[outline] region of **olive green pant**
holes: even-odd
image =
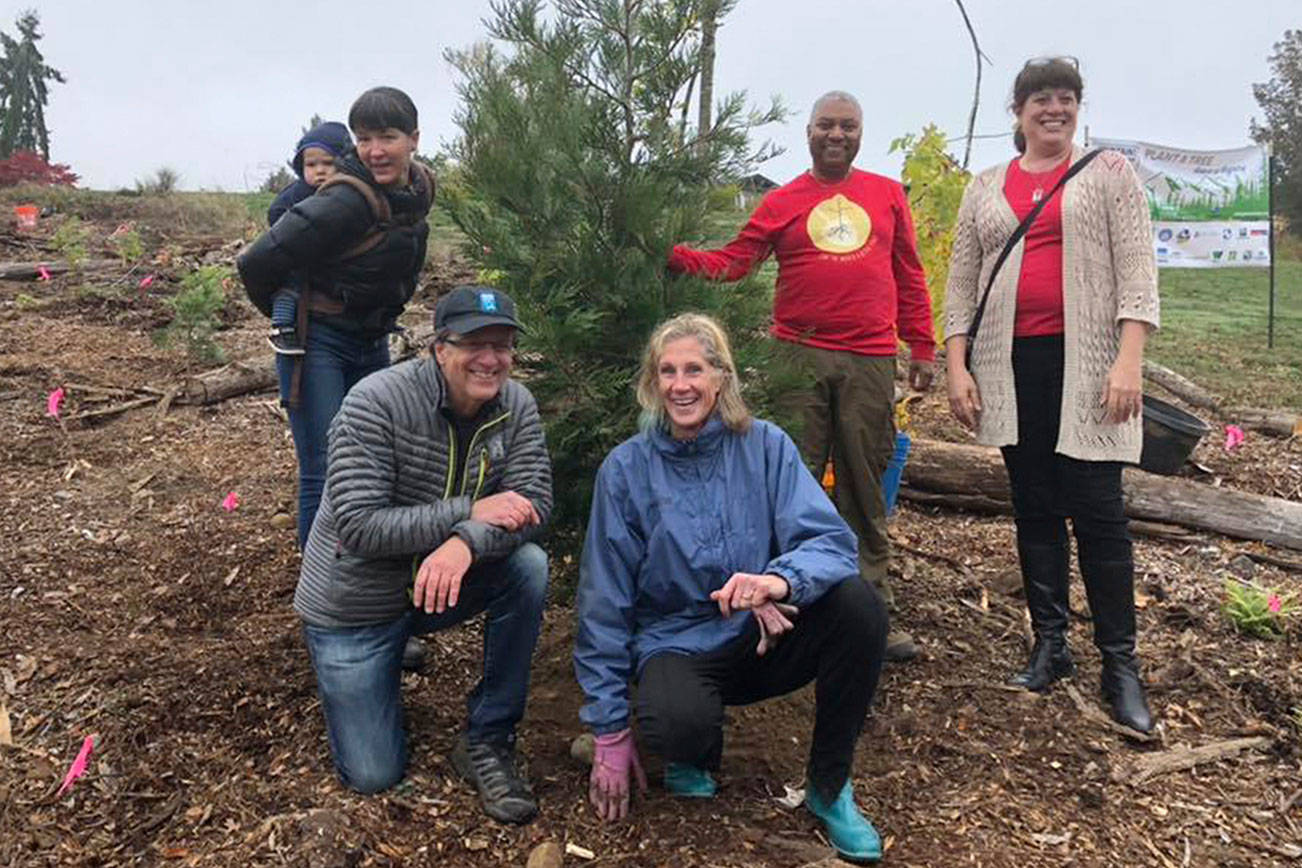
[[[889,606],[894,607],[894,598],[887,573],[890,557],[882,479],[895,447],[894,401],[895,357],[869,357],[846,351],[834,351],[802,346],[796,348],[803,363],[811,367],[815,385],[802,393],[802,428],[798,441],[803,456],[816,478],[821,478],[829,456],[833,461],[835,478],[833,497],[836,507],[858,538],[860,575],[879,589]]]

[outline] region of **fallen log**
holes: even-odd
[[[993,498],[978,494],[942,493],[923,491],[907,484],[901,486],[898,491],[898,498],[914,503],[960,509],[967,511],[988,514],[1012,514],[1011,501]]]
[[[0,263],[0,280],[28,280],[38,278],[42,267],[50,275],[64,274],[71,270],[69,265],[65,262],[50,261],[50,262],[20,263]],[[94,259],[81,262],[78,270],[87,271],[121,265],[121,261],[117,259]]]
[[[172,403],[188,405],[209,405],[247,394],[266,391],[279,386],[274,355],[265,359],[248,362],[236,362],[187,378],[181,386]],[[391,344],[391,357],[395,363],[416,355],[434,335],[432,327],[420,326],[396,334]]]
[[[1113,780],[1128,780],[1133,784],[1140,784],[1155,776],[1192,768],[1198,765],[1236,756],[1246,749],[1267,749],[1273,742],[1272,737],[1258,736],[1220,741],[1194,748],[1180,747],[1163,752],[1145,755],[1138,758],[1127,768],[1118,767],[1113,773]]]
[[[1146,358],[1143,363],[1143,376],[1161,386],[1190,405],[1215,412],[1219,412],[1221,408],[1221,399],[1178,373]]]
[[[1143,364],[1143,376],[1192,406],[1210,411],[1241,427],[1285,437],[1302,436],[1302,416],[1292,411],[1245,407],[1225,407],[1223,399],[1168,368],[1150,360],[1145,360]]]
[[[1302,550],[1302,503],[1149,474],[1135,468],[1127,468],[1122,476],[1128,517],[1219,533],[1231,537]],[[945,495],[945,502],[959,505],[979,496],[981,505],[993,500],[1011,507],[1007,477],[997,449],[915,438],[902,478],[909,491]]]
[[[273,358],[260,363],[249,364],[236,362],[186,379],[174,402],[178,404],[205,405],[216,403],[237,396],[271,389],[279,383]]]
[[[1284,437],[1302,436],[1302,417],[1289,411],[1285,411],[1243,407],[1230,407],[1222,410],[1221,415],[1231,422],[1237,424],[1246,429],[1259,431]]]

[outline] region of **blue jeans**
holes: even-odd
[[[389,365],[388,338],[364,339],[313,320],[310,326],[304,355],[299,357],[303,366],[298,408],[287,408],[298,461],[299,477],[298,537],[300,549],[304,547],[323,492],[327,463],[328,429],[347,392],[365,376]],[[276,360],[282,403],[288,402],[295,356],[277,354]]]
[[[548,577],[547,555],[537,544],[524,543],[505,560],[472,566],[463,581],[458,605],[440,615],[412,609],[391,623],[353,628],[323,628],[305,625],[304,632],[317,680],[331,751],[339,777],[346,786],[363,793],[379,792],[396,784],[403,777],[407,756],[400,692],[401,659],[408,637],[449,628],[487,610],[483,641],[483,675],[467,697],[468,735],[473,742],[510,740],[525,711],[532,657],[540,627]]]

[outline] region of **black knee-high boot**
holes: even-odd
[[[1039,692],[1047,690],[1054,681],[1074,674],[1074,666],[1067,642],[1068,614],[1068,549],[1066,543],[1024,543],[1019,541],[1018,547],[1025,593],[1035,638],[1029,660],[1025,668],[1010,678],[1008,684]]]
[[[1102,561],[1082,557],[1080,563],[1094,624],[1094,640],[1103,657],[1101,684],[1103,696],[1110,706],[1115,721],[1141,732],[1151,732],[1153,721],[1139,674],[1136,653],[1136,622],[1133,585],[1134,560]]]

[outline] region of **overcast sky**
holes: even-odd
[[[453,137],[454,74],[441,57],[447,47],[464,47],[484,38],[488,0],[428,0],[406,4],[332,0],[290,3],[273,0],[114,0],[0,0],[0,27],[12,35],[18,11],[34,6],[41,15],[45,56],[69,81],[53,87],[47,112],[53,160],[70,164],[88,188],[126,187],[165,164],[179,170],[184,189],[252,190],[288,156],[304,122],[314,113],[342,121],[353,98],[367,87],[387,83],[408,90],[420,108],[424,152]],[[1014,75],[1028,57],[1067,53],[1080,57],[1085,83],[1083,122],[1095,136],[1140,139],[1174,146],[1215,149],[1243,145],[1255,106],[1250,86],[1269,77],[1266,57],[1287,28],[1302,28],[1302,0],[1249,0],[1233,3],[1181,0],[1096,0],[1072,4],[1040,0],[965,0],[983,48],[994,64],[985,68],[977,133],[1004,133],[1011,127],[1006,107]],[[934,121],[954,137],[965,131],[975,70],[971,45],[953,0],[743,0],[718,33],[717,92],[745,89],[757,103],[777,93],[795,110],[789,123],[766,130],[787,152],[759,169],[779,182],[808,167],[803,131],[812,99],[830,88],[854,92],[865,108],[865,135],[857,165],[897,177],[900,159],[887,153],[890,139]],[[978,142],[971,165],[978,168],[1011,155],[1008,137]]]

